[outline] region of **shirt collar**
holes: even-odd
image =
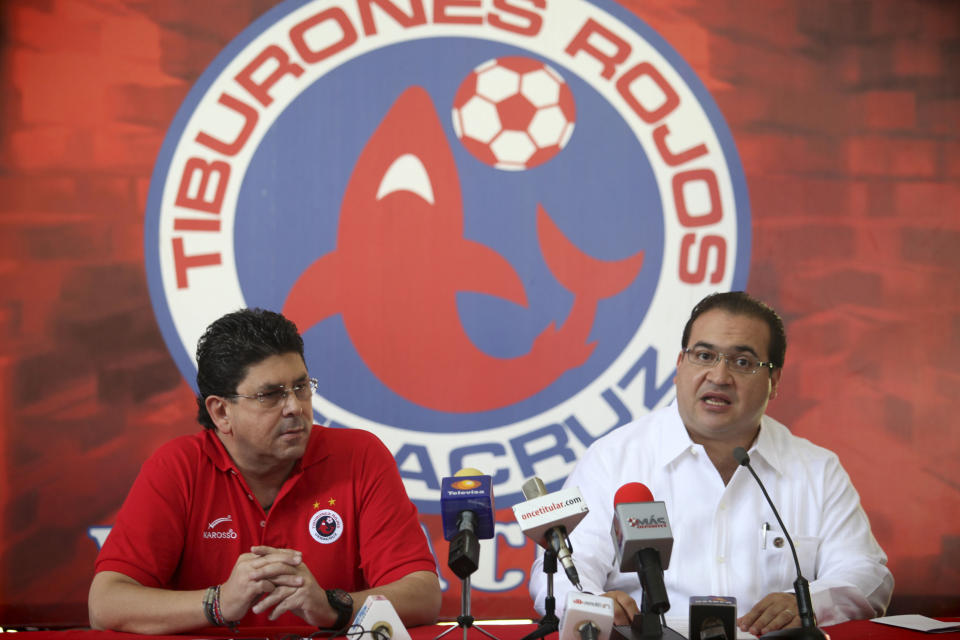
[[[328,434],[328,428],[317,425],[313,425],[307,447],[303,456],[295,465],[292,473],[294,474],[307,467],[320,462],[328,456],[329,452],[327,440]],[[223,444],[213,429],[204,429],[202,449],[218,469],[225,472],[234,471],[239,471]]]
[[[655,459],[660,460],[660,466],[665,467],[672,464],[682,455],[691,453],[691,449],[695,444],[690,437],[681,419],[676,399],[668,407],[664,417],[665,423],[664,428],[660,429],[660,437],[657,443],[657,455]]]
[[[776,437],[774,431],[770,426],[770,419],[765,414],[761,419],[761,425],[759,434],[754,444],[750,449],[749,453],[751,457],[751,463],[755,456],[761,459],[774,470],[777,474],[782,475],[785,471],[785,466],[781,451],[781,447],[777,447]]]
[[[660,461],[660,467],[666,467],[672,464],[684,454],[691,454],[692,447],[697,446],[692,440],[679,414],[676,399],[668,407],[668,412],[665,417],[665,428],[660,430],[660,437],[657,443],[657,455],[656,459]],[[769,426],[770,420],[767,416],[763,414],[758,436],[749,451],[752,459],[755,454],[779,474],[784,473],[784,462],[775,438],[774,430]]]
[[[217,436],[214,429],[204,429],[202,447],[204,452],[218,469],[225,472],[231,470],[238,471],[233,461],[230,457],[223,444]]]

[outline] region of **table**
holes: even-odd
[[[236,638],[242,640],[279,640],[287,636],[303,637],[315,631],[308,627],[271,627],[267,628],[244,628],[234,636],[226,629],[219,635],[209,635],[205,629],[203,635],[187,634],[168,636],[145,636],[109,631],[95,631],[87,629],[75,629],[52,631],[24,631],[16,640],[181,640],[197,638],[208,638],[219,640],[226,638]],[[822,628],[832,640],[919,640],[930,635],[871,622],[866,620],[848,622]],[[536,627],[532,624],[520,624],[496,625],[479,621],[476,623],[501,640],[520,640]],[[412,640],[431,640],[450,627],[446,625],[428,625],[409,629]],[[468,629],[468,640],[490,640],[487,636],[475,629]],[[455,630],[444,636],[444,640],[463,640],[463,630]],[[948,634],[937,634],[938,639],[960,638],[960,633]],[[546,640],[558,640],[559,635],[555,633],[548,635]],[[960,621],[960,618],[941,618],[945,620]]]

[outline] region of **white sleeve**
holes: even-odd
[[[859,496],[837,458],[833,456],[825,468],[823,518],[820,535],[821,545],[817,556],[816,577],[810,581],[811,599],[820,625],[835,624],[849,620],[870,618],[883,615],[890,601],[894,583],[892,575],[886,565],[887,557],[874,538],[867,516],[861,506]]]

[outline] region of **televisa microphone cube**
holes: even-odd
[[[462,511],[473,511],[477,517],[477,525],[476,534],[479,539],[493,539],[494,533],[492,477],[478,474],[479,475],[459,475],[443,478],[441,486],[441,510],[444,538],[449,541],[458,533],[457,519]]]

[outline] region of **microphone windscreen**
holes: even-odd
[[[743,447],[738,447],[733,450],[733,456],[739,465],[745,466],[749,464],[750,460],[749,455]]]
[[[472,476],[480,476],[484,475],[482,472],[474,468],[463,468],[454,474],[455,477]]]
[[[548,494],[544,482],[538,477],[532,477],[523,484],[521,488],[524,496],[526,500],[531,500]]]
[[[637,482],[633,482],[622,485],[615,494],[614,499],[614,506],[627,503],[633,503],[652,502],[654,499],[651,491],[644,484]]]

